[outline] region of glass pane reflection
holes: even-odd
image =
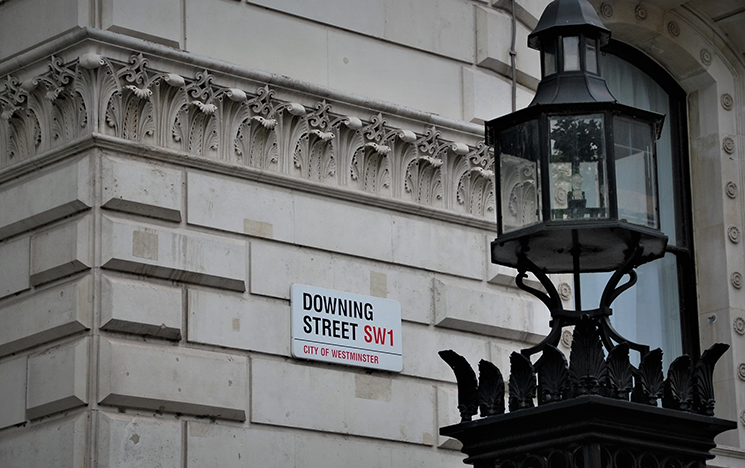
[[[550,177],[551,220],[564,220],[598,218],[608,218],[607,200],[605,139],[603,115],[598,114],[579,116],[549,116],[549,127]]]
[[[500,183],[501,194],[502,232],[506,233],[541,221],[540,206],[540,183],[537,158],[539,154],[538,147],[538,121],[529,121],[498,133],[498,149],[501,178]]]

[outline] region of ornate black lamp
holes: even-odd
[[[492,243],[492,262],[517,268],[517,286],[539,298],[551,310],[551,332],[540,344],[510,355],[509,413],[505,414],[505,384],[500,370],[486,360],[479,363],[479,380],[466,360],[451,350],[439,352],[456,373],[461,424],[442,428],[440,433],[462,441],[467,463],[478,467],[529,468],[703,468],[716,435],[736,426],[733,422],[714,418],[713,366],[729,346],[717,343],[695,360],[683,355],[672,362],[665,380],[662,370],[662,351],[625,339],[610,326],[611,302],[636,282],[635,267],[664,256],[668,239],[659,229],[655,144],[664,121],[662,115],[617,103],[599,74],[598,51],[611,39],[588,0],[553,0],[528,38],[528,46],[541,51],[542,79],[529,107],[486,123],[486,141],[496,149],[498,236]],[[612,272],[597,309],[581,309],[580,272]],[[566,310],[547,273],[574,273],[575,310]],[[574,325],[573,343],[569,362],[557,348],[563,327]],[[535,273],[546,292],[524,285],[527,272]],[[640,352],[640,366],[630,364],[629,350]],[[470,421],[478,411],[483,419]],[[541,352],[540,360],[530,359]]]

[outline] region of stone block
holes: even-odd
[[[8,237],[74,214],[89,209],[92,203],[90,159],[86,158],[76,163],[52,170],[34,178],[23,180],[11,187],[0,192],[0,204],[3,208],[0,212],[0,239]]]
[[[290,300],[290,288],[292,284],[296,283],[319,287],[331,288],[335,287],[334,278],[334,270],[335,256],[328,252],[276,243],[253,240],[251,244],[250,266],[251,274],[251,282],[250,289],[252,294],[257,294],[286,300]]]
[[[435,297],[435,325],[465,331],[518,341],[538,342],[548,334],[549,313],[540,301],[506,291],[499,293],[457,286],[434,279]]]
[[[500,76],[494,76],[471,68],[463,67],[463,119],[475,123],[481,123],[511,113],[512,109],[511,103],[512,85],[507,78]],[[517,109],[521,109],[530,104],[533,96],[533,91],[518,83],[517,88]]]
[[[26,389],[27,357],[23,356],[0,363],[0,395],[3,395],[0,399],[0,429],[17,424],[22,423],[26,420],[25,410],[26,404]]]
[[[115,32],[129,35],[150,41],[164,44],[179,49],[183,44],[183,29],[181,5],[180,0],[104,0],[100,6],[103,25],[103,28]]]
[[[458,409],[457,388],[451,387],[439,386],[437,389],[437,426],[442,427],[456,424],[461,422],[460,413]],[[455,439],[440,435],[438,430],[437,441],[437,447],[442,448],[456,450],[462,449],[462,443]]]
[[[161,285],[139,281],[132,281],[113,277],[103,276],[101,283],[101,328],[107,330],[144,335],[148,335],[177,340],[181,338],[181,329],[183,305],[181,288]]]
[[[372,440],[360,440],[346,437],[312,434],[304,437],[298,435],[295,439],[295,459],[307,468],[341,468],[345,467],[366,468],[394,468],[391,459],[391,445]],[[413,451],[418,447],[407,444],[406,447]],[[402,463],[399,467],[407,467],[409,463]]]
[[[311,196],[295,197],[294,203],[295,235],[295,243],[325,250],[386,261],[393,260],[392,244],[393,240],[393,216],[386,210],[343,201]]]
[[[453,92],[461,88],[461,77],[460,66],[456,61],[443,59],[431,53],[417,51],[408,47],[375,40],[346,31],[328,29],[328,86],[335,89],[390,102],[460,120],[462,113],[462,100],[457,97],[453,98]],[[390,80],[381,80],[381,76],[396,77]],[[451,97],[443,99],[443,95]]]
[[[297,467],[296,461],[294,442],[297,436],[290,432],[264,426],[235,427],[212,423],[204,423],[196,421],[188,421],[186,439],[187,467],[196,467],[244,468],[248,466],[265,467]],[[303,467],[311,467],[310,460],[300,459]]]
[[[290,308],[287,303],[274,300],[259,299],[254,296],[248,297],[225,293],[220,293],[204,290],[188,289],[188,341],[193,342],[288,356],[290,355]]]
[[[0,244],[0,298],[23,291],[30,288],[30,238],[26,237]]]
[[[189,51],[196,54],[220,59],[252,68],[289,76],[299,80],[321,84],[328,84],[327,52],[328,30],[326,26],[243,2],[228,1],[226,2],[187,2],[185,6],[185,25]],[[213,29],[204,25],[218,25],[222,31],[232,31],[232,34],[215,34]],[[283,31],[283,41],[266,40],[276,35],[278,31]]]
[[[455,0],[442,0],[435,2],[428,0],[419,0],[402,2],[398,0],[384,0],[385,22],[385,39],[394,42],[441,55],[454,58],[471,64],[474,59],[474,40],[472,34],[464,34],[464,31],[473,31],[475,27],[475,20],[472,3]]]
[[[486,337],[458,332],[446,331],[417,324],[404,323],[402,332],[403,358],[403,373],[408,375],[449,382],[455,382],[454,373],[448,365],[440,359],[437,353],[441,350],[452,349],[466,358],[475,370],[480,359],[489,360],[490,344]]]
[[[0,316],[4,325],[0,329],[0,356],[10,354],[90,328],[92,305],[91,277],[87,276],[73,282],[39,292],[0,307]]]
[[[296,283],[397,300],[401,303],[402,319],[423,323],[432,323],[432,291],[431,274],[412,269],[304,248],[269,242],[254,240],[251,244],[251,293],[281,299],[290,300],[290,286]]]
[[[393,228],[393,257],[395,263],[481,280],[483,279],[487,254],[485,250],[484,235],[482,230],[467,227],[435,222],[416,217],[397,216],[394,221]]]
[[[293,243],[295,226],[293,212],[294,196],[287,190],[255,182],[193,172],[187,172],[187,201],[188,223],[201,226],[258,237],[270,238]]]
[[[385,29],[385,6],[383,0],[347,0],[341,3],[330,0],[306,0],[302,2],[291,0],[246,0],[249,3],[284,12],[294,16],[307,19],[376,37],[382,37]]]
[[[119,211],[177,222],[181,222],[181,214],[183,194],[183,175],[182,171],[167,168],[160,165],[135,162],[103,157],[101,161],[102,181],[102,207]]]
[[[0,31],[3,31],[3,39],[0,43],[0,57],[6,58],[11,57],[35,45],[46,41],[63,33],[68,30],[78,26],[87,25],[89,4],[75,0],[63,0],[51,2],[47,0],[32,0],[21,2],[4,2],[0,6]],[[45,11],[44,15],[39,15],[38,11]]]
[[[0,465],[4,468],[25,468],[34,467],[67,468],[71,467],[78,468],[85,467],[88,459],[87,442],[87,428],[89,424],[89,415],[85,413],[71,418],[57,419],[17,431],[9,432],[0,435]]]
[[[92,225],[92,216],[89,215],[74,221],[31,236],[31,275],[30,280],[33,285],[38,285],[64,277],[90,268],[92,264]]]
[[[306,365],[299,365],[273,360],[254,358],[252,362],[252,376],[251,421],[257,423],[371,437],[415,444],[433,445],[435,434],[435,394],[433,385],[412,379],[382,375],[369,375]]]
[[[181,422],[173,419],[168,420],[144,417],[110,414],[98,411],[97,468],[139,467],[182,468]]]
[[[411,449],[408,447],[396,446],[391,448],[391,463],[392,467],[430,468],[434,466],[449,467],[461,466],[465,457],[464,454],[449,450],[428,450],[423,447],[418,447]]]
[[[490,69],[505,76],[511,76],[511,67],[510,50],[512,34],[511,17],[505,12],[476,7],[476,63],[480,66]],[[518,82],[531,89],[536,89],[541,76],[539,52],[527,47],[527,37],[530,32],[528,28],[518,22],[516,39],[515,43],[517,78]]]
[[[247,250],[245,241],[239,241],[211,235],[196,233],[178,229],[168,229],[110,218],[102,217],[101,227],[102,257],[103,268],[227,289],[244,291],[247,272]]]
[[[55,347],[38,354],[31,355],[28,359],[28,382],[26,402],[26,414],[29,419],[33,419],[87,404],[88,400],[88,383],[89,339],[85,338],[76,342]]]
[[[100,404],[118,407],[131,407],[237,420],[246,420],[247,378],[247,358],[240,356],[175,347],[156,346],[103,338],[100,343],[98,379]]]

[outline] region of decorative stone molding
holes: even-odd
[[[725,137],[723,140],[722,145],[723,150],[728,154],[733,154],[735,150],[735,143],[733,138],[729,137]]]
[[[674,37],[678,37],[680,34],[680,28],[677,22],[673,21],[672,21],[667,24],[669,34]]]
[[[572,344],[572,337],[573,339],[572,331],[568,330],[564,330],[562,333],[561,338],[561,344],[567,348],[571,348]]]
[[[736,317],[733,322],[733,327],[736,333],[740,335],[745,335],[745,320],[741,317]]]
[[[557,288],[557,290],[560,296],[563,300],[570,300],[572,296],[572,289],[570,285],[566,283],[560,283]]]
[[[733,272],[730,277],[731,283],[734,287],[738,289],[742,288],[743,282],[743,278],[741,273],[737,272]]]
[[[729,198],[734,199],[737,197],[738,193],[738,187],[734,182],[730,181],[726,185],[725,189],[726,193]]]
[[[702,63],[706,66],[707,66],[711,65],[712,61],[712,56],[709,50],[704,48],[700,52],[700,59]]]
[[[740,241],[741,237],[741,233],[739,229],[735,226],[730,226],[728,229],[728,237],[730,241],[736,244]]]
[[[740,363],[738,367],[738,376],[740,379],[745,381],[745,363]]]
[[[609,18],[613,16],[614,12],[613,6],[611,4],[607,3],[602,3],[600,7],[600,14],[606,18]]]
[[[335,112],[334,104],[323,99],[309,105],[279,100],[269,84],[261,84],[253,91],[221,86],[209,70],[197,69],[192,78],[150,68],[148,59],[140,52],[124,63],[94,54],[83,54],[77,61],[66,64],[54,56],[50,59],[47,73],[22,83],[12,76],[6,76],[0,98],[0,170],[94,132],[115,138],[175,151],[193,156],[241,165],[266,173],[275,173],[341,189],[353,190],[491,220],[495,208],[493,151],[481,141],[471,145],[444,139],[440,130],[431,124],[420,132],[391,126],[381,112],[367,118]],[[312,102],[313,96],[301,96]]]
[[[726,110],[732,110],[734,104],[733,99],[731,95],[727,93],[723,93],[720,100],[722,107]]]
[[[647,16],[648,16],[648,12],[645,6],[643,5],[638,5],[635,9],[635,15],[638,20],[642,21],[646,20]]]
[[[745,410],[742,410],[740,414],[740,420],[743,425],[745,425]]]

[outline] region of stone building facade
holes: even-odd
[[[56,0],[0,0],[0,467],[459,467],[458,444],[438,435],[438,427],[458,422],[454,377],[436,351],[452,347],[474,363],[485,357],[506,370],[509,354],[539,340],[548,331],[548,315],[541,303],[514,287],[514,271],[490,264],[488,244],[495,237],[494,157],[484,144],[482,122],[527,105],[541,76],[538,54],[525,42],[547,0],[302,0]],[[720,341],[733,346],[717,368],[718,416],[738,420],[738,429],[722,436],[712,466],[745,467],[745,251],[742,244],[745,126],[745,15],[736,1],[610,0],[593,4],[616,39],[636,47],[660,64],[686,92],[697,305],[701,349]],[[403,370],[399,373],[299,360],[290,353],[290,285],[302,284],[400,301],[402,314]]]

